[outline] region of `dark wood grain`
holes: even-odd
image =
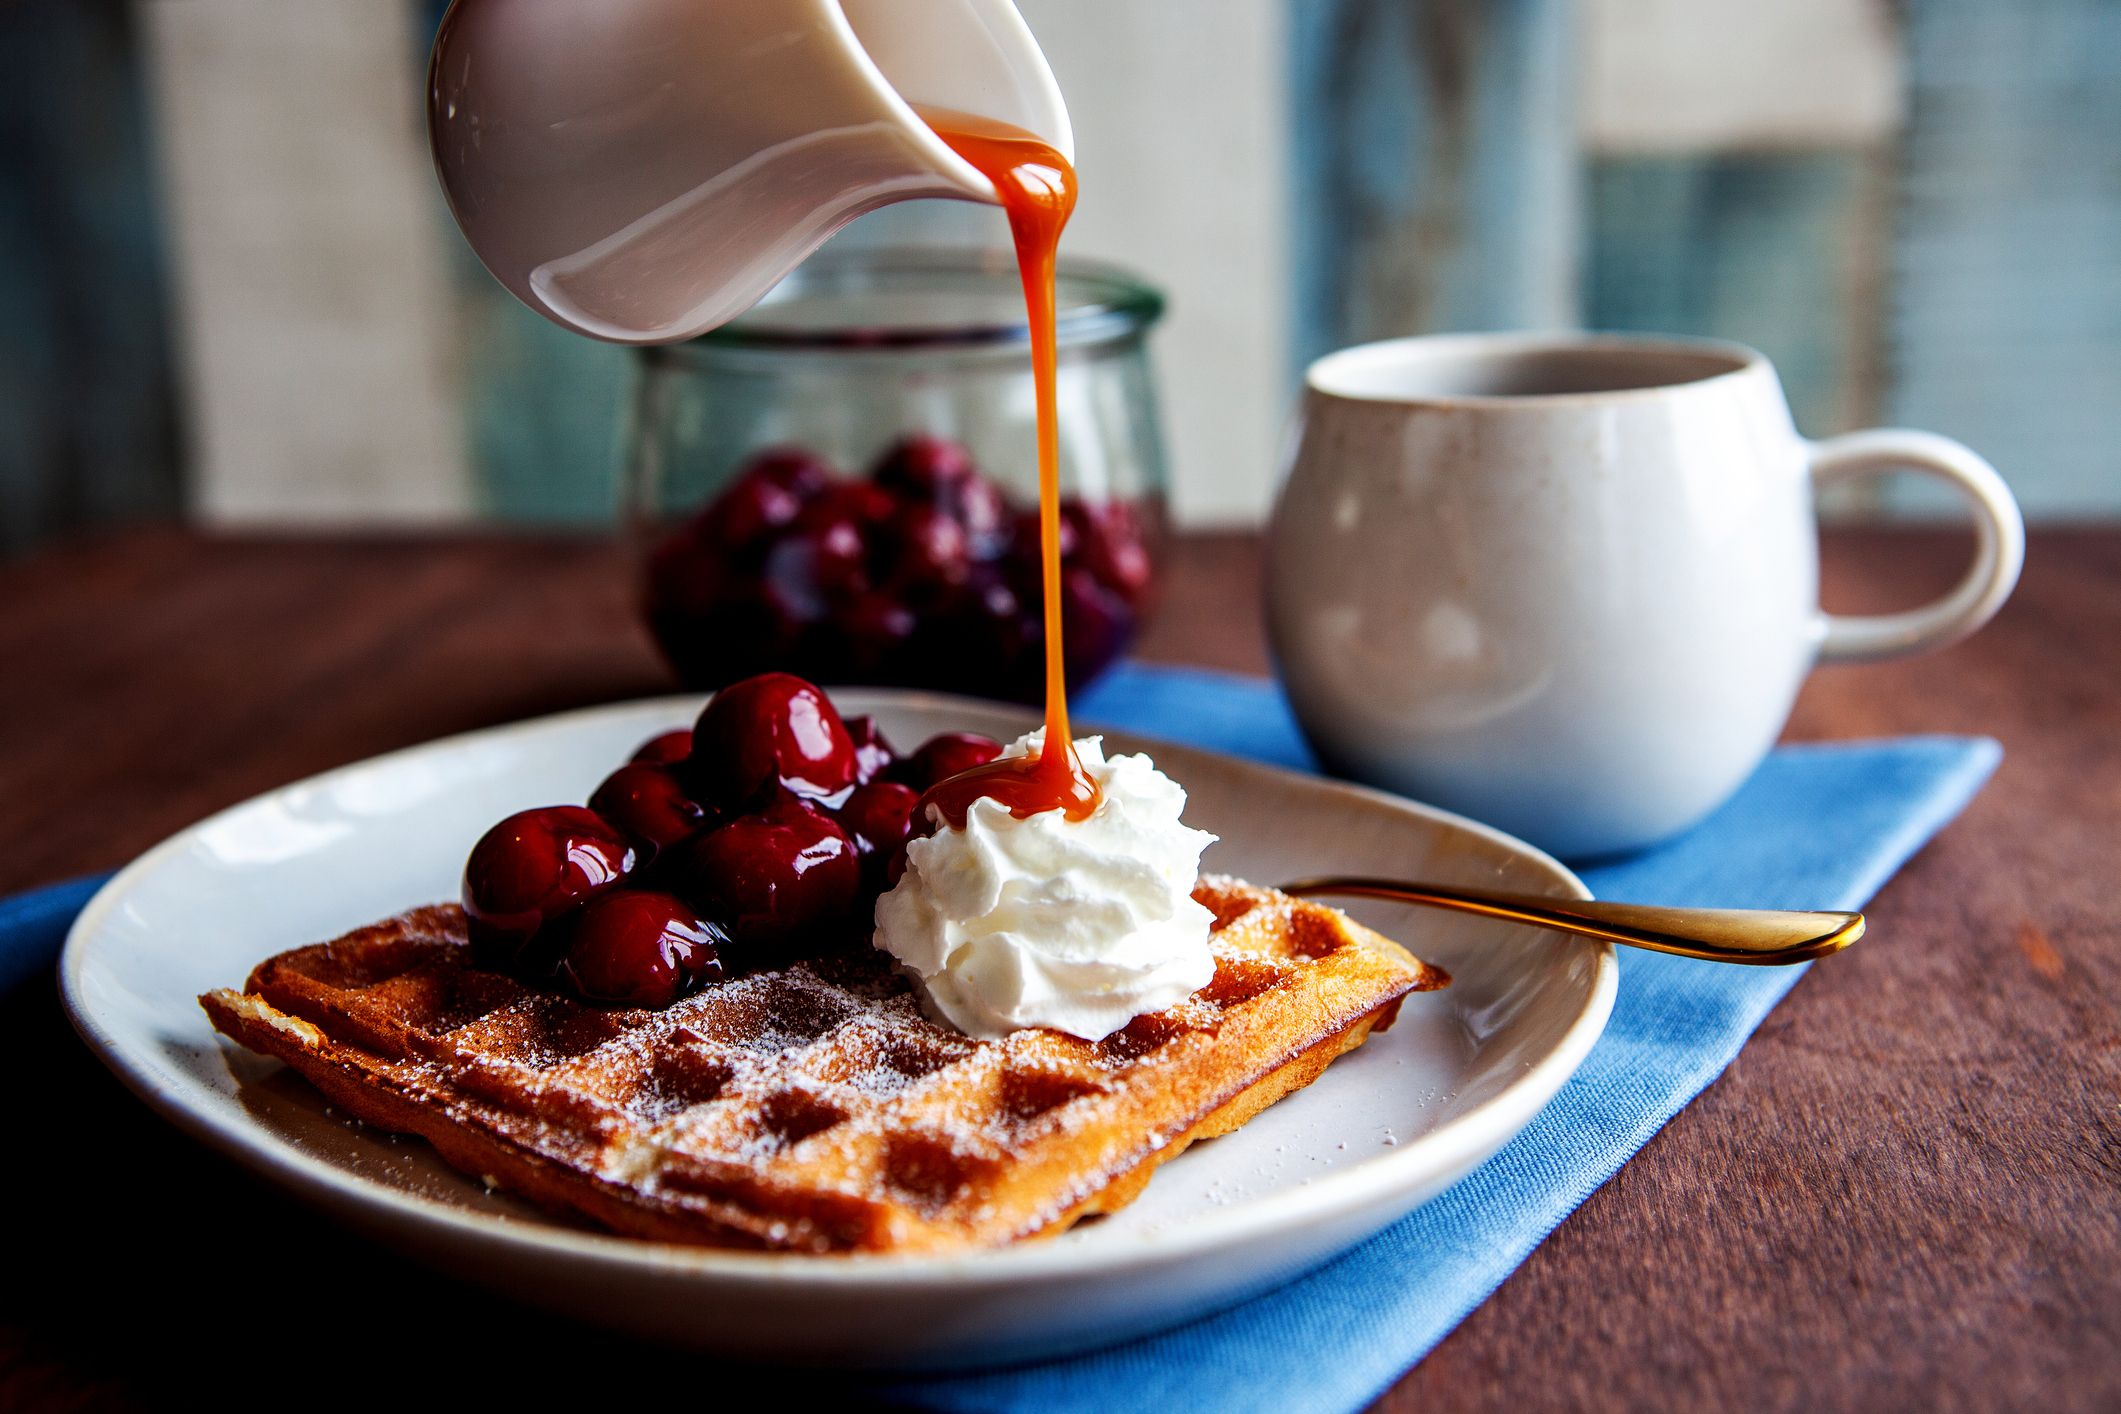
[[[2022,589],[1993,627],[1957,649],[1909,663],[1821,671],[1803,694],[1790,734],[1805,739],[1939,730],[1999,735],[2009,754],[1994,784],[1875,901],[1870,939],[1804,978],[1725,1076],[1589,1201],[1381,1405],[1387,1410],[1625,1407],[2096,1409],[2121,1405],[2121,936],[2111,892],[2121,824],[2121,530],[2038,534]],[[669,690],[667,675],[630,622],[615,549],[561,538],[216,539],[153,530],[82,544],[0,572],[0,891],[119,863],[198,816],[299,775],[446,733],[576,705]],[[479,1355],[423,1378],[419,1394],[437,1401],[476,1388],[494,1405],[608,1392],[614,1368],[662,1397],[727,1389],[721,1369],[559,1326],[382,1254],[150,1121],[72,1040],[48,989],[28,988],[0,1005],[0,1064],[14,1078],[4,1183],[17,1219],[62,1242],[47,1255],[26,1236],[0,1294],[0,1408],[163,1407],[226,1394],[235,1375],[284,1391],[328,1360],[356,1396],[368,1355],[443,1334]],[[1152,657],[1261,672],[1256,541],[1226,536],[1181,543],[1170,602],[1143,650]],[[1964,550],[1949,534],[1864,532],[1828,538],[1829,600],[1851,610],[1911,602],[1948,582]],[[241,1276],[244,1244],[273,1250],[269,1281]]]

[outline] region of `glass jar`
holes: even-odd
[[[626,511],[638,543],[642,617],[687,687],[710,689],[763,670],[785,670],[825,683],[918,686],[1036,702],[1043,686],[1034,389],[1021,287],[1012,259],[998,253],[894,249],[821,252],[739,320],[687,343],[641,349],[624,468]],[[1064,518],[1064,638],[1071,685],[1087,681],[1123,653],[1154,603],[1168,480],[1145,337],[1164,306],[1156,290],[1111,266],[1063,259],[1058,274],[1058,406]]]

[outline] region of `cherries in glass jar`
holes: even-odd
[[[864,478],[836,478],[819,458],[798,449],[773,449],[754,456],[712,502],[657,541],[647,557],[643,602],[644,617],[663,651],[687,686],[711,688],[772,668],[786,668],[814,681],[924,686],[1034,702],[1041,695],[1044,639],[1038,517],[1034,506],[1012,504],[959,442],[913,435],[886,449]],[[1087,681],[1126,649],[1153,599],[1155,579],[1147,518],[1135,504],[1067,499],[1062,503],[1063,616],[1071,684]]]

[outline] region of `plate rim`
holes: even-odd
[[[273,799],[410,757],[630,713],[696,711],[702,695],[682,693],[595,704],[455,733],[356,760],[257,793],[181,828],[136,857],[101,886],[70,927],[57,970],[62,1002],[77,1035],[126,1088],[179,1130],[260,1175],[358,1220],[438,1227],[452,1240],[499,1243],[515,1256],[743,1285],[809,1283],[839,1289],[1005,1284],[1081,1275],[1112,1277],[1205,1256],[1249,1240],[1350,1217],[1399,1190],[1419,1188],[1426,1176],[1448,1172],[1447,1186],[1525,1127],[1571,1077],[1604,1031],[1617,995],[1619,965],[1612,944],[1584,939],[1596,969],[1585,1000],[1556,1045],[1491,1097],[1405,1145],[1309,1183],[1098,1249],[1034,1242],[945,1254],[818,1254],[756,1252],[663,1242],[478,1211],[392,1186],[305,1151],[248,1117],[209,1110],[135,1061],[97,1015],[82,980],[98,930],[138,881],[220,821]],[[1122,728],[1104,729],[1142,741],[1213,755],[1251,770],[1350,793],[1485,839],[1553,871],[1563,898],[1592,898],[1579,876],[1551,855],[1495,827],[1378,789]],[[1016,705],[942,693],[884,688],[826,689],[834,700],[936,710],[1015,711]]]

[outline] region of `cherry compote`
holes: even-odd
[[[857,847],[848,833],[828,816],[793,794],[783,793],[762,810],[735,818],[674,848],[664,877],[681,896],[705,915],[722,923],[741,948],[779,954],[807,938],[831,934],[846,922],[862,883]]]
[[[534,946],[542,930],[597,895],[616,888],[635,867],[639,856],[628,839],[614,826],[590,809],[574,806],[550,806],[516,813],[496,824],[473,847],[465,867],[462,894],[470,938],[480,960],[489,966],[536,971],[554,960]]]
[[[601,895],[582,908],[569,927],[569,942],[559,969],[563,980],[582,999],[609,1005],[664,1007],[722,976],[720,949],[729,939],[719,926],[698,916],[690,906],[670,894],[643,889],[623,889]]]
[[[879,895],[895,881],[888,877],[891,860],[898,855],[913,832],[913,822],[921,794],[908,785],[880,780],[858,787],[836,813],[840,825],[852,836],[861,860],[865,891]]]
[[[844,721],[856,753],[858,784],[866,784],[889,771],[900,758],[871,715],[861,715]]]
[[[781,789],[814,800],[838,796],[856,783],[859,766],[856,748],[836,710],[817,687],[787,673],[767,673],[729,686],[712,698],[696,723],[687,773],[689,783],[705,803],[727,814],[746,810]]]
[[[916,435],[887,447],[864,477],[838,477],[808,452],[783,448],[760,454],[744,465],[715,500],[654,544],[645,567],[644,614],[661,647],[687,685],[711,689],[768,669],[789,669],[817,681],[930,686],[1029,700],[1039,696],[1044,647],[1038,512],[1010,502],[961,443]],[[1059,543],[1063,564],[1087,579],[1063,606],[1070,681],[1085,681],[1125,649],[1154,598],[1151,523],[1134,504],[1064,500]]]
[[[710,822],[706,809],[690,797],[672,769],[661,765],[633,762],[619,768],[606,778],[589,798],[589,808],[624,832],[648,858],[704,828]]]
[[[925,791],[945,780],[989,763],[1000,757],[1004,747],[995,739],[974,733],[947,733],[932,737],[902,762],[896,777],[919,791]]]
[[[662,733],[643,743],[630,758],[631,763],[671,766],[683,762],[690,753],[693,733],[689,727]]]
[[[942,733],[902,756],[868,715],[844,721],[818,687],[789,674],[774,672],[733,684],[709,703],[692,730],[652,737],[598,786],[587,807],[553,806],[509,816],[478,841],[465,867],[464,902],[478,962],[541,986],[559,985],[597,1005],[664,1006],[737,968],[767,965],[866,935],[866,913],[877,895],[897,880],[909,839],[935,828],[923,812],[924,792],[992,766],[1003,749],[993,738],[971,733]]]

